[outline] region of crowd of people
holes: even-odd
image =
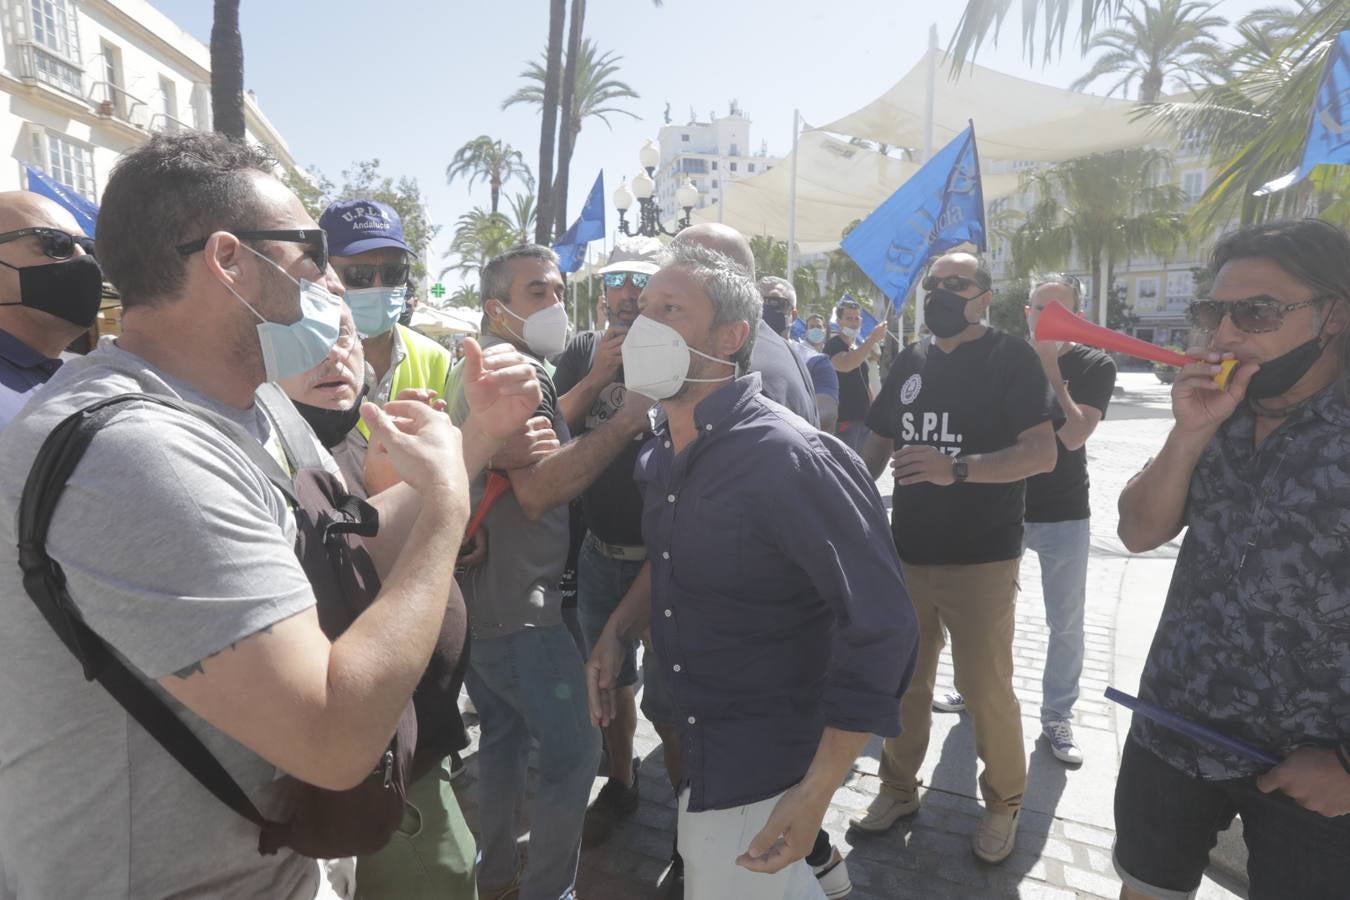
[[[0,897],[575,898],[579,855],[625,827],[640,805],[637,716],[654,724],[679,813],[668,882],[692,900],[845,897],[852,889],[846,859],[821,826],[832,797],[873,735],[882,738],[879,794],[850,827],[874,835],[917,813],[933,710],[967,709],[974,729],[985,810],[970,847],[988,865],[1012,854],[1028,779],[1021,711],[1013,686],[1014,613],[1022,553],[1039,555],[1050,636],[1040,713],[1044,741],[1066,766],[1084,762],[1072,728],[1082,666],[1090,517],[1086,445],[1110,405],[1117,369],[1108,354],[1073,343],[1021,339],[985,325],[994,285],[978,254],[939,254],[922,279],[928,338],[899,350],[874,396],[872,374],[887,328],[864,334],[856,301],[801,322],[791,282],[757,274],[748,241],[724,225],[693,225],[670,242],[622,242],[602,267],[604,328],[573,334],[556,254],[525,244],[493,258],[481,271],[482,333],[454,355],[410,328],[413,253],[394,210],[367,197],[332,204],[315,223],[260,149],[207,134],[158,136],[125,154],[111,174],[92,242],[60,206],[31,193],[0,194],[0,546],[19,548],[0,568]],[[1218,242],[1211,295],[1190,304],[1211,351],[1183,370],[1173,389],[1174,429],[1120,498],[1120,537],[1133,552],[1152,549],[1188,529],[1140,691],[1143,699],[1283,760],[1273,767],[1136,717],[1120,767],[1115,862],[1127,898],[1193,896],[1217,833],[1239,814],[1247,831],[1253,897],[1341,898],[1350,870],[1350,497],[1345,335],[1350,321],[1350,241],[1339,227],[1305,219],[1250,227]],[[478,718],[476,830],[470,831],[451,785],[470,743],[458,703],[464,688]],[[122,330],[80,358],[62,352],[94,323],[106,279],[122,297]],[[1051,302],[1077,310],[1083,289],[1071,275],[1037,277],[1026,309],[1031,327]],[[957,692],[935,697],[938,656],[950,638]],[[888,466],[895,482],[889,511],[875,483]],[[1228,383],[1214,380],[1226,357],[1241,363]]]

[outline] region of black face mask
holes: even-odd
[[[1306,374],[1322,355],[1324,349],[1320,335],[1270,361],[1261,364],[1259,370],[1251,379],[1245,395],[1249,400],[1263,400],[1280,396],[1290,389]]]
[[[924,306],[924,322],[936,338],[949,338],[957,336],[972,324],[965,318],[965,308],[970,299],[941,287],[936,287],[929,293]]]
[[[0,301],[0,305],[21,305],[50,314],[81,328],[87,329],[95,323],[101,303],[103,278],[101,268],[93,256],[83,255],[66,260],[42,265],[19,267],[0,261],[0,265],[19,271],[20,300],[6,302]]]
[[[765,307],[762,313],[763,319],[775,333],[781,334],[787,329],[788,325],[785,312]]]
[[[337,410],[314,406],[293,400],[294,405],[301,415],[309,424],[325,448],[330,450],[339,445],[356,426],[360,418],[361,404],[369,390],[364,385],[358,397],[349,409]]]

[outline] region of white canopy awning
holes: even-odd
[[[1046,85],[976,65],[963,66],[958,81],[949,79],[951,59],[942,49],[930,50],[903,78],[878,98],[858,110],[823,126],[825,130],[900,147],[923,148],[929,60],[936,53],[934,100],[934,150],[946,144],[974,120],[981,160],[1060,161],[1096,152],[1142,146],[1151,140],[1148,122],[1130,122],[1130,115],[1137,107],[1133,101],[1101,97]]]
[[[449,334],[478,334],[482,314],[481,310],[465,307],[453,307],[439,308],[423,305],[419,305],[414,312],[410,325],[414,330],[432,337],[439,337]]]

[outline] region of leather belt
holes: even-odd
[[[647,557],[647,551],[645,546],[622,545],[603,542],[592,534],[588,534],[587,539],[600,554],[608,558],[623,561],[644,561]]]

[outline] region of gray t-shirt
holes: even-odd
[[[566,563],[569,541],[569,508],[565,502],[544,514],[538,522],[530,521],[510,490],[491,507],[483,523],[489,542],[486,561],[457,577],[469,612],[469,622],[474,639],[504,637],[528,627],[547,627],[561,624],[561,593],[559,584]],[[542,363],[534,360],[543,394],[541,406],[534,414],[548,417],[562,443],[569,437],[549,372]],[[447,390],[447,401],[453,423],[460,425],[467,420],[470,408],[459,383],[463,363],[453,369]],[[480,475],[471,483],[471,497],[475,513],[486,486],[486,473]],[[482,341],[484,349],[502,341],[487,335]]]
[[[175,395],[228,416],[266,442],[266,422],[259,410],[232,411],[171,381],[108,339],[87,357],[67,364],[0,436],[0,547],[11,548],[0,570],[0,827],[0,850],[12,891],[30,898],[250,897],[313,898],[320,884],[317,863],[289,852],[259,856],[257,828],[217,800],[145,733],[97,683],[85,681],[81,668],[26,595],[15,559],[17,506],[32,460],[51,429],[72,412],[106,397],[133,391]],[[98,433],[72,476],[52,518],[47,551],[64,569],[72,598],[86,622],[165,698],[267,816],[280,816],[275,767],[187,711],[153,683],[313,605],[313,593],[293,551],[294,521],[283,496],[230,440],[207,423],[158,406],[125,409]]]

